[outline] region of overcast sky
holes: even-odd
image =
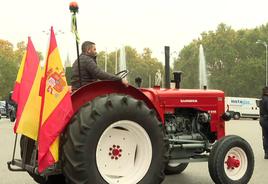
[[[268,0],[78,0],[79,7],[78,22],[78,28],[80,35],[82,41],[89,40],[96,42],[98,51],[108,49],[109,52],[121,47],[123,45],[129,45],[141,52],[143,48],[148,47],[153,50],[153,55],[163,61],[164,57],[162,53],[165,45],[171,46],[171,51],[178,51],[193,40],[198,38],[202,32],[216,29],[218,24],[224,23],[230,26],[236,30],[243,28],[252,28],[268,23]],[[65,34],[58,34],[57,39],[59,48],[62,56],[62,60],[66,59],[68,52],[72,61],[76,57],[75,42],[74,38],[70,32],[71,15],[68,6],[71,1],[61,0],[1,0],[0,21],[0,39],[7,40],[15,44],[20,41],[27,41],[27,37],[31,36],[33,42],[37,50],[42,51],[46,56],[48,41],[48,36],[42,31],[47,31],[52,25],[55,31],[62,30]]]

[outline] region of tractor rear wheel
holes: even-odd
[[[216,143],[215,148],[211,150],[211,152],[208,163],[210,175],[213,180],[216,184],[235,184],[248,183],[253,173],[254,167],[254,157],[253,152],[249,144],[245,140],[238,136],[231,135],[229,136],[223,137],[220,141]]]
[[[64,134],[62,142],[63,147],[62,156],[63,172],[69,184],[82,183],[94,183],[139,184],[157,184],[162,182],[164,178],[164,170],[166,162],[167,145],[164,140],[164,136],[161,122],[159,122],[153,110],[151,110],[142,102],[131,97],[117,94],[113,94],[97,98],[83,106],[79,111],[72,119],[70,124]]]

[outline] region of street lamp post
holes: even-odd
[[[265,71],[266,75],[265,80],[265,86],[267,86],[267,61],[268,57],[267,53],[268,55],[267,50],[267,43],[265,41],[257,40],[257,42],[255,43],[259,44],[259,43],[265,46],[265,53],[266,57],[265,61],[266,61]]]
[[[64,31],[60,30],[54,30],[55,37],[56,36],[63,35],[66,33]],[[46,35],[50,35],[51,31],[50,29],[48,30],[42,30],[42,34],[43,33]],[[45,51],[42,52],[45,56],[47,52],[47,48],[44,48]],[[59,42],[57,43],[58,45],[59,47],[61,43],[59,39]],[[63,53],[61,53],[61,56],[63,56]],[[43,60],[42,58],[42,60],[41,63]]]
[[[55,35],[63,34],[65,33],[61,30],[57,30],[59,31],[55,31]],[[42,32],[47,35],[51,34],[50,33],[50,28],[49,31],[43,30]]]
[[[116,47],[115,54],[115,74],[119,73],[117,71],[117,49]]]
[[[107,63],[108,57],[107,53],[107,49],[106,47],[105,56],[105,64],[104,69],[105,67],[104,71],[107,72]]]

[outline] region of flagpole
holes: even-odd
[[[79,51],[79,44],[76,38],[76,42],[77,56],[78,68],[79,80],[80,88],[82,86],[81,77],[80,61],[79,54],[80,56]],[[77,22],[75,22],[75,28],[77,32]],[[75,14],[74,12],[74,16],[77,16]]]
[[[80,59],[79,57],[80,53],[79,55],[79,39],[78,35],[77,24],[76,13],[78,13],[78,8],[79,10],[78,4],[75,2],[71,2],[69,6],[69,8],[72,14],[72,33],[73,31],[76,37],[76,45],[77,55],[78,69],[79,81],[80,87],[82,86],[81,77]]]

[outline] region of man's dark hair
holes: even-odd
[[[83,41],[82,48],[82,53],[84,53],[90,48],[94,45],[95,45],[95,43],[90,41],[85,41],[84,43]]]

